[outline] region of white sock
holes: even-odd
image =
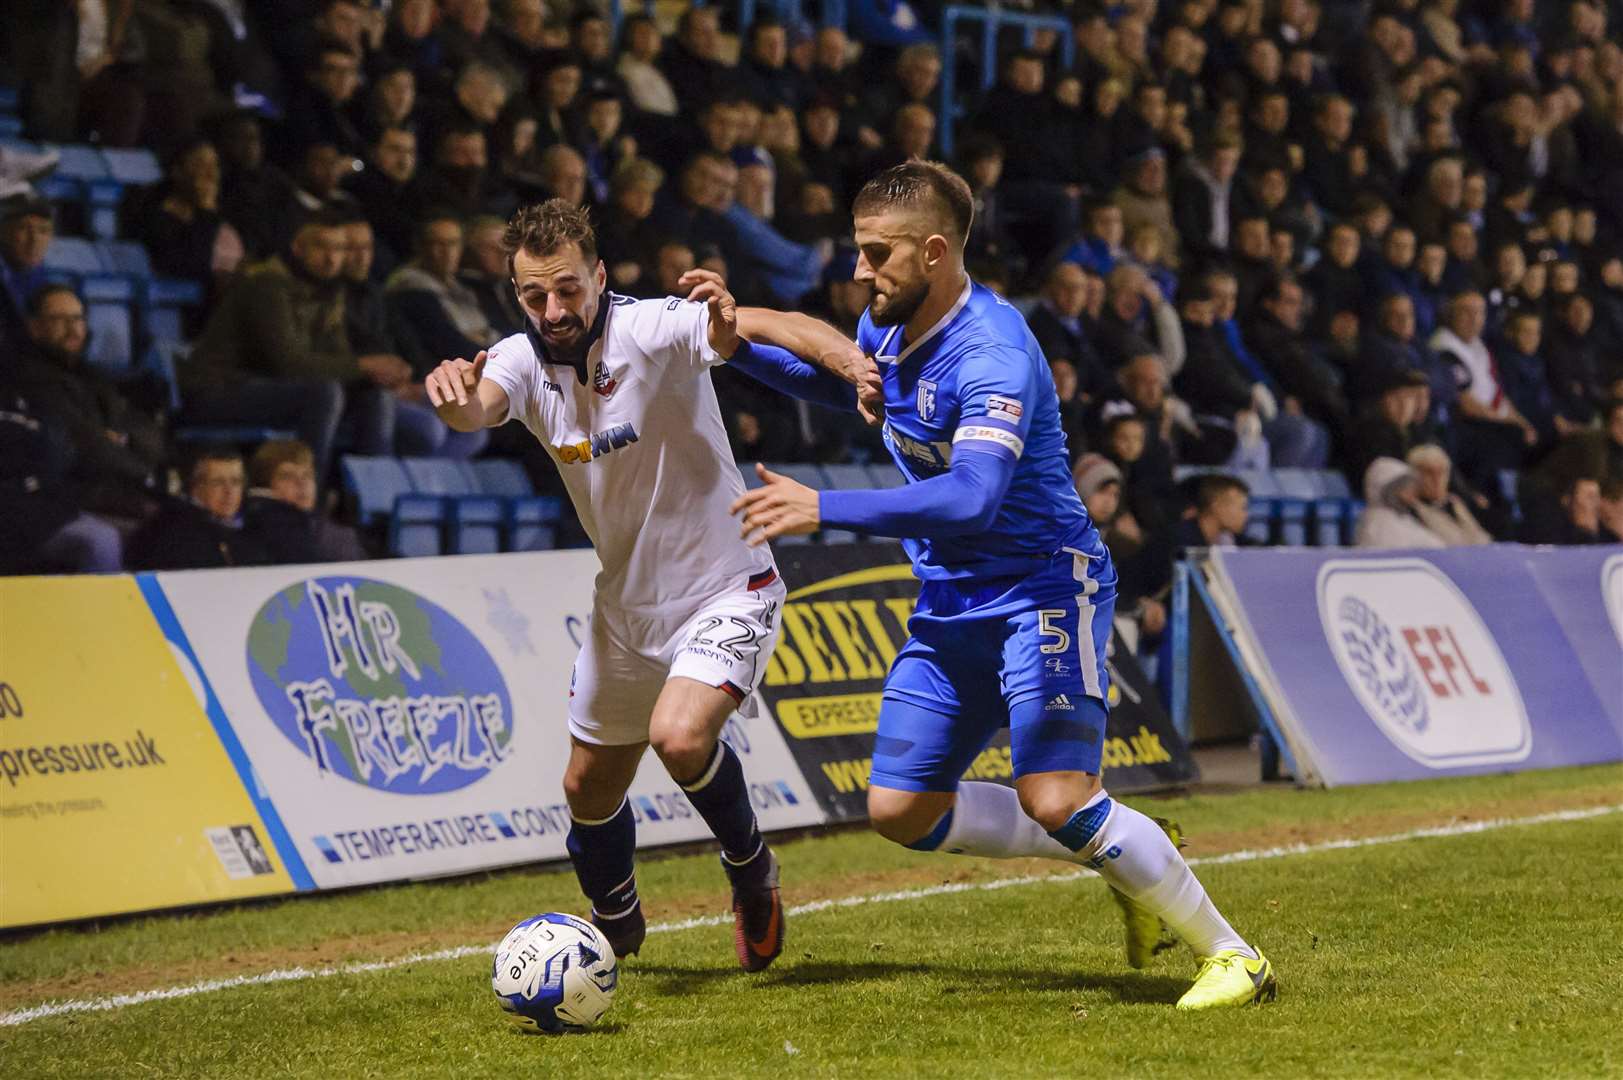
[[[1155,913],[1202,958],[1230,948],[1255,958],[1255,951],[1238,935],[1217,910],[1204,889],[1167,835],[1152,819],[1112,799],[1108,813],[1090,837],[1082,837],[1072,827],[1085,828],[1085,814],[1108,798],[1102,790],[1062,831],[1068,838],[1086,840],[1076,853],[1116,889]]]
[[[933,849],[947,853],[996,858],[1042,857],[1072,862],[1079,862],[1077,855],[1051,836],[1022,810],[1016,790],[987,782],[964,782],[959,784],[947,833]]]

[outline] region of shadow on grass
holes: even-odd
[[[656,993],[676,993],[703,986],[734,981],[766,987],[804,987],[841,986],[906,977],[930,977],[940,984],[935,991],[940,994],[1035,993],[1102,991],[1124,1004],[1171,1004],[1188,988],[1188,977],[1134,972],[1094,972],[1071,969],[1035,970],[1028,967],[978,967],[895,961],[850,961],[797,960],[786,958],[762,975],[749,975],[733,967],[720,964],[644,964],[626,968],[626,976],[647,982]]]

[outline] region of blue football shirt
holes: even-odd
[[[1108,564],[1105,547],[1071,481],[1068,455],[1050,368],[1020,312],[986,287],[969,281],[954,307],[919,339],[902,347],[902,327],[875,327],[865,311],[858,327],[857,344],[875,358],[883,378],[886,406],[884,437],[890,453],[908,482],[922,481],[948,472],[955,447],[1013,456],[1015,464],[1009,488],[990,527],[981,533],[945,538],[903,540],[920,580],[972,582],[1040,573],[1063,549],[1077,552],[1102,568]]]

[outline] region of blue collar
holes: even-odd
[[[577,359],[561,361],[553,359],[532,316],[526,310],[524,318],[524,331],[538,359],[546,365],[568,365],[575,371],[580,386],[590,385],[587,370],[587,358],[593,345],[600,339],[604,331],[609,310],[616,297],[606,289],[599,298],[599,308]]]

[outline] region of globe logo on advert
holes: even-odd
[[[1320,569],[1317,592],[1321,620],[1330,649],[1355,697],[1385,736],[1407,756],[1433,769],[1521,761],[1532,751],[1532,732],[1522,697],[1500,649],[1472,604],[1445,574],[1430,563],[1413,557],[1376,560],[1331,560]]]
[[[411,795],[443,793],[473,784],[512,754],[512,701],[496,663],[474,634],[445,609],[399,585],[357,577],[325,577],[294,584],[271,597],[259,610],[249,630],[246,656],[251,682],[266,713],[285,736],[311,760],[319,776],[330,774],[385,792]]]

